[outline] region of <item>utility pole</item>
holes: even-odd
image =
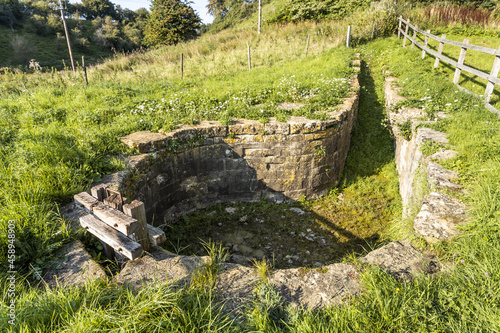
[[[73,57],[70,42],[69,35],[65,18],[63,6],[61,0],[59,0],[59,3],[61,12],[61,16],[63,23],[65,31],[66,38],[69,51],[70,58],[73,72],[76,72]]]
[[[262,33],[261,32],[262,13],[262,7],[261,0],[259,0],[259,4],[258,21],[258,34]]]

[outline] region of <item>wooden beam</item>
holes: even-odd
[[[106,190],[107,186],[108,185],[102,184],[100,184],[91,188],[91,195],[95,198],[100,201],[103,201],[107,196]]]
[[[465,58],[467,50],[466,48],[462,48],[460,54],[458,61],[458,65],[463,65],[464,63]],[[461,70],[458,66],[455,71],[454,80],[453,78],[453,83],[458,84],[460,78],[461,72]],[[464,39],[464,44],[468,44],[469,40],[468,39]]]
[[[111,247],[118,253],[132,260],[133,260],[141,256],[143,252],[142,246],[124,235],[120,232],[114,229],[91,214],[87,214],[79,218],[81,226],[97,238]]]
[[[144,251],[149,251],[150,247],[149,240],[147,223],[145,206],[144,203],[136,200],[131,203],[123,206],[123,210],[125,214],[132,217],[138,221],[139,226],[135,233],[135,240],[142,245]]]
[[[166,237],[164,232],[160,229],[153,226],[149,224],[147,224],[147,226],[149,234],[149,239],[151,244],[155,245],[159,245],[165,242],[166,241]]]
[[[74,196],[75,203],[79,205],[89,212],[92,213],[104,222],[113,228],[121,232],[127,236],[131,235],[138,229],[138,224],[137,220],[124,214],[124,213],[110,207],[99,201],[86,192],[83,192]]]

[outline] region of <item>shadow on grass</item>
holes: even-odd
[[[360,87],[361,86],[358,117],[353,129],[350,148],[343,174],[341,182],[342,187],[346,187],[356,182],[359,177],[367,177],[377,174],[383,166],[392,161],[394,157],[394,144],[391,132],[384,124],[385,118],[383,93],[382,89],[383,85],[382,81],[377,87],[374,76],[365,61],[361,61]]]

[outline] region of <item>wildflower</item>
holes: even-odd
[[[461,263],[465,263],[464,262],[463,258],[462,260],[460,260]]]
[[[486,124],[489,124],[489,121],[486,121]]]
[[[451,106],[453,104],[450,103],[448,103],[444,106]]]
[[[453,256],[457,256],[458,254],[457,253],[453,253]]]
[[[489,276],[489,273],[487,272],[485,272],[485,276]]]

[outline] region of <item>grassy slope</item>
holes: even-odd
[[[0,40],[2,47],[0,50],[0,67],[9,66],[14,67],[20,65],[27,66],[29,62],[22,62],[15,53],[11,43],[16,36],[25,39],[32,48],[32,52],[28,52],[29,56],[39,62],[42,67],[51,68],[63,69],[65,63],[66,67],[71,67],[71,63],[69,58],[67,45],[65,39],[57,40],[56,35],[44,36],[37,35],[29,31],[29,23],[25,23],[25,27],[17,28],[13,30],[0,25]],[[113,53],[109,50],[102,49],[92,42],[87,49],[83,50],[77,47],[72,42],[72,50],[75,62],[81,64],[82,56],[85,56],[86,65],[100,63],[105,58],[110,57]]]

